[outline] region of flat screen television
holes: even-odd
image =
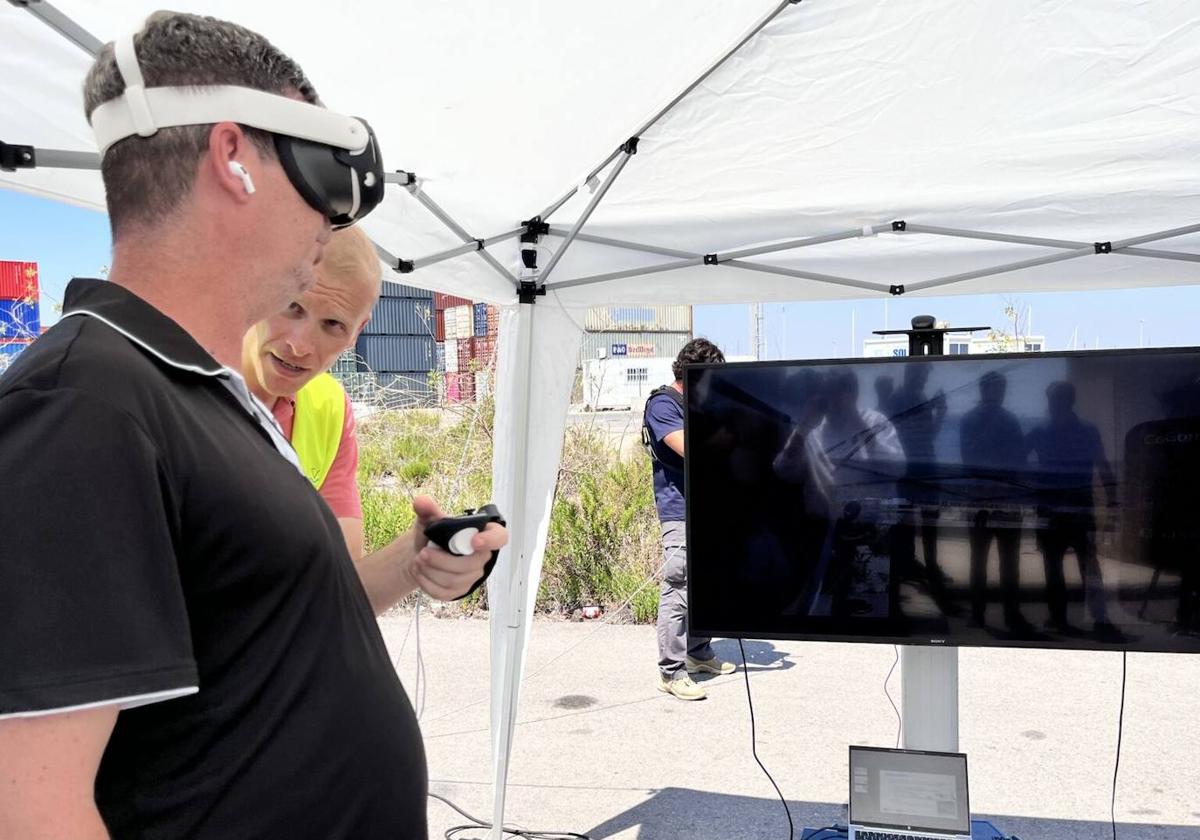
[[[689,366],[685,374],[686,480],[689,623],[698,636],[1200,652],[1200,348],[747,363]]]

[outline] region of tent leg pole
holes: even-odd
[[[504,662],[499,721],[493,735],[494,758],[492,840],[504,840],[502,832],[510,756],[519,698],[522,637],[525,620],[528,568],[533,539],[526,531],[528,499],[527,469],[529,444],[529,408],[533,362],[534,304],[518,304],[516,363],[513,369],[519,378],[511,392],[513,400],[514,427],[517,431],[513,460],[513,509],[508,511],[510,539],[507,552],[510,575],[504,620]]]

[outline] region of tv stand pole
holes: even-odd
[[[959,752],[958,663],[958,649],[952,646],[906,646],[901,647],[901,686],[902,742],[905,749],[950,752]],[[909,339],[908,356],[932,356],[944,354],[944,335],[950,330],[937,326],[933,316],[917,316],[912,319],[912,330],[879,331],[875,334],[906,334]],[[987,327],[957,328],[955,332],[970,332]]]

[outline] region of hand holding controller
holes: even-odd
[[[488,504],[474,511],[468,511],[465,515],[445,517],[432,523],[425,528],[425,537],[449,553],[459,556],[467,556],[473,553],[472,540],[476,535],[484,530],[489,523],[497,523],[504,527],[506,523],[495,504]],[[498,552],[493,552],[493,563]]]

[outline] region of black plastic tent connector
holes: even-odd
[[[407,178],[400,186],[411,186],[417,183],[418,179],[416,173],[397,169],[396,174],[402,174]]]
[[[0,170],[7,171],[14,171],[18,169],[36,168],[36,154],[33,146],[25,145],[7,144],[0,141]]]
[[[892,230],[895,232],[901,232],[906,231],[907,227],[907,222],[903,220],[892,221]]]
[[[712,253],[703,255],[703,265],[719,265],[718,254]]]
[[[412,260],[398,259],[394,269],[397,273],[404,274],[412,273],[415,269],[414,263]]]
[[[621,150],[626,154],[631,156],[637,153],[638,145],[640,138],[635,136],[630,138],[622,145]]]
[[[477,238],[475,240],[476,246],[476,250],[480,251],[484,250],[485,246],[485,240]]]
[[[540,216],[536,216],[519,224],[525,228],[525,232],[521,234],[520,241],[524,243],[537,243],[537,237],[549,235],[550,230],[550,226],[548,222],[544,222]]]
[[[889,293],[894,296],[902,296],[905,292],[905,286],[901,284],[899,285],[891,285],[889,288]]]
[[[1107,242],[1098,242],[1094,243],[1095,254],[1108,254],[1112,252],[1112,245],[1111,240]]]
[[[520,304],[532,304],[536,303],[536,297],[546,295],[546,288],[528,280],[522,280],[518,287],[518,299]]]

